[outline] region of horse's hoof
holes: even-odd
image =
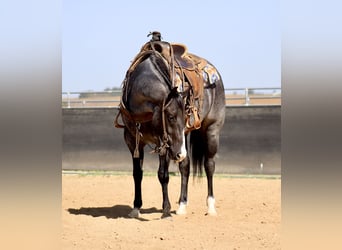
[[[140,214],[140,212],[138,208],[135,208],[127,215],[131,218],[139,218]]]
[[[217,214],[215,207],[215,198],[213,197],[208,197],[207,201],[208,211],[206,215],[214,216],[218,215]]]
[[[208,210],[206,214],[207,215],[213,216],[217,216],[217,212],[216,212],[215,208],[212,208],[208,209]]]
[[[161,219],[172,219],[171,213],[169,212],[165,212],[167,213],[163,213],[161,217]]]
[[[181,202],[179,205],[179,207],[176,212],[177,215],[183,215],[187,214],[186,207],[186,203]]]

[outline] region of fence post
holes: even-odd
[[[247,88],[245,88],[245,105],[248,106],[249,104],[250,99],[249,96],[249,89]]]
[[[68,104],[68,108],[72,107],[70,105],[70,92],[67,92]]]

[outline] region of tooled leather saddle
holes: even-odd
[[[159,53],[169,67],[170,74],[173,87],[178,87],[179,92],[188,93],[185,97],[185,108],[187,116],[186,119],[186,132],[201,128],[201,113],[203,100],[204,86],[205,83],[214,85],[211,79],[219,79],[219,76],[215,68],[206,60],[200,57],[190,53],[188,53],[186,45],[175,43],[170,43],[156,39],[150,39],[152,40],[143,45],[140,51],[133,61],[128,71],[132,71],[145,57],[148,53]]]

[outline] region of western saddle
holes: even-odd
[[[143,46],[138,54],[134,59],[127,73],[127,75],[134,70],[137,65],[147,57],[145,56],[152,53],[156,53],[160,55],[168,66],[172,85],[171,87],[177,87],[179,92],[186,93],[185,97],[186,123],[186,133],[190,131],[201,127],[201,114],[203,99],[204,85],[209,88],[215,87],[215,82],[220,78],[214,66],[204,59],[188,52],[186,45],[175,43],[169,43],[161,40],[160,32],[154,32],[149,35],[153,35],[152,39]]]

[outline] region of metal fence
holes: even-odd
[[[264,105],[281,105],[281,88],[271,88],[229,88],[225,89],[226,103],[227,106],[241,106]],[[62,108],[93,108],[97,107],[101,108],[106,107],[117,107],[120,101],[121,94],[121,90],[117,90],[107,91],[99,91],[95,92],[91,91],[85,92],[62,92]]]

